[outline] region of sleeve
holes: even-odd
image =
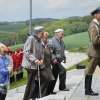
[[[13,60],[11,56],[9,56],[9,58],[8,58],[9,60],[8,69],[10,73],[13,69]]]
[[[34,62],[36,60],[35,53],[35,42],[33,38],[31,37],[29,37],[26,42],[24,46],[24,48],[23,52],[26,56],[26,57],[30,62]]]
[[[63,41],[64,45],[64,60],[66,61],[65,49],[65,43]]]
[[[95,45],[100,45],[100,36],[98,36],[98,31],[96,27],[94,26],[92,26],[89,31],[91,40],[94,46]]]
[[[52,61],[57,58],[56,55],[55,51],[55,47],[52,39],[50,40],[49,41],[49,45],[51,53],[51,59]]]
[[[2,60],[0,60],[0,74],[5,75],[7,75],[9,72],[7,67],[5,66],[4,65]]]

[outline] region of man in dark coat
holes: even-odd
[[[52,51],[52,69],[55,80],[51,83],[50,90],[49,91],[51,94],[55,92],[53,92],[57,79],[59,74],[59,90],[66,91],[67,90],[68,92],[68,89],[66,89],[66,83],[65,85],[66,79],[66,71],[64,67],[62,66],[61,62],[66,62],[66,59],[64,51],[65,50],[65,46],[63,40],[64,34],[64,30],[62,29],[59,29],[55,30],[55,36],[49,41],[50,43],[49,44],[51,45]]]
[[[97,65],[99,65],[100,67],[100,26],[99,28],[100,22],[100,7],[98,8],[91,13],[94,17],[92,21],[89,26],[89,30],[90,44],[88,52],[89,60],[90,58],[90,63],[88,69],[86,73],[85,80],[85,94],[88,95],[96,96],[99,94],[97,93],[96,93],[91,89],[92,81],[93,74],[95,70]]]
[[[51,53],[50,49],[48,45],[48,32],[44,32],[43,38],[42,39],[42,43],[44,54],[44,58],[43,62],[45,66],[41,69],[40,70],[40,85],[41,93],[41,97],[48,95],[48,91],[49,87],[48,89],[49,85],[49,82],[54,80],[54,77],[52,73],[51,64]],[[39,97],[39,93],[38,89],[39,91],[38,77],[36,74],[35,82],[36,86],[35,89],[36,89],[35,93],[32,93],[38,96],[36,97]]]

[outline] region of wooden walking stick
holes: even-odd
[[[41,80],[40,77],[40,67],[41,66],[37,65],[38,71],[38,80],[39,84],[38,82],[39,86],[39,96],[41,99],[41,91],[40,80]]]

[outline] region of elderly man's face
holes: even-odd
[[[64,32],[59,32],[58,35],[58,36],[61,40],[64,36]]]
[[[38,38],[40,38],[40,40],[43,36],[44,32],[39,32],[38,34]]]

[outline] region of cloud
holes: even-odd
[[[28,8],[29,9],[27,0],[0,0],[0,18],[1,22],[3,20],[20,20],[21,19],[22,20],[27,19],[28,12]]]
[[[33,4],[33,18],[42,17],[51,17],[58,18],[74,16],[80,16],[89,14],[89,13],[97,7],[99,6],[100,2],[100,0],[31,0],[33,1],[32,6]],[[0,0],[0,21],[7,20],[24,20],[29,19],[29,0]]]

